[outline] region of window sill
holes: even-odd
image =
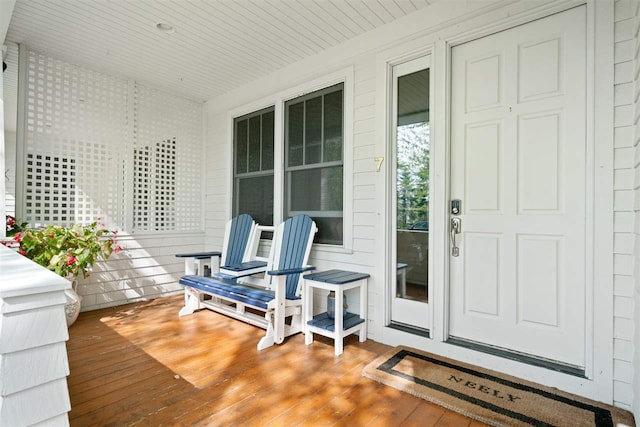
[[[330,253],[349,254],[353,254],[353,249],[342,246],[333,245],[325,244],[318,244],[314,243],[312,250],[323,253]]]

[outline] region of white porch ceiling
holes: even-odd
[[[210,99],[272,72],[398,19],[429,5],[432,0],[48,0],[17,0],[6,40],[27,45],[34,50],[74,64],[113,75],[136,79],[145,84],[200,101]],[[173,34],[164,33],[155,28],[160,21],[176,28]]]

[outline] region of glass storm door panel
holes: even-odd
[[[392,239],[391,261],[392,265],[391,323],[425,330],[430,328],[431,317],[429,305],[429,201],[430,179],[429,169],[430,157],[430,56],[425,56],[393,67],[392,76],[392,142],[393,152],[392,193],[393,214],[391,218],[391,232]]]

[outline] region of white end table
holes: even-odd
[[[304,322],[305,344],[310,345],[313,341],[313,333],[319,334],[334,339],[335,355],[339,356],[343,351],[343,338],[358,331],[360,343],[366,341],[367,297],[367,282],[370,275],[366,274],[341,270],[330,270],[303,275],[304,295]],[[323,289],[335,292],[335,303],[334,318],[329,317],[327,311],[313,316],[313,288]],[[349,312],[343,313],[343,299],[344,291],[355,288],[359,288],[360,300],[360,313],[356,314]]]

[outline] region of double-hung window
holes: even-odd
[[[244,213],[250,214],[257,223],[264,225],[273,225],[274,191],[274,108],[271,107],[234,119],[234,163],[233,212],[234,216]]]
[[[319,230],[315,238],[316,243],[335,245],[343,245],[344,239],[343,211],[344,155],[344,82],[285,101],[283,107],[284,121],[275,122],[275,107],[270,107],[235,118],[233,123],[234,149],[233,216],[248,212],[259,224],[270,225],[274,224],[274,212],[285,219],[301,213],[307,214],[315,220]],[[274,174],[274,153],[284,153],[284,171]],[[284,135],[283,140],[275,141],[274,134]],[[281,201],[283,205],[273,206],[277,201]],[[274,191],[278,191],[277,196],[274,200]]]
[[[336,85],[289,100],[285,104],[285,192],[284,199],[286,218],[301,213],[306,213],[314,219],[319,229],[315,242],[320,243],[338,245],[343,245],[343,143],[344,139],[343,122],[343,103],[344,83]]]

